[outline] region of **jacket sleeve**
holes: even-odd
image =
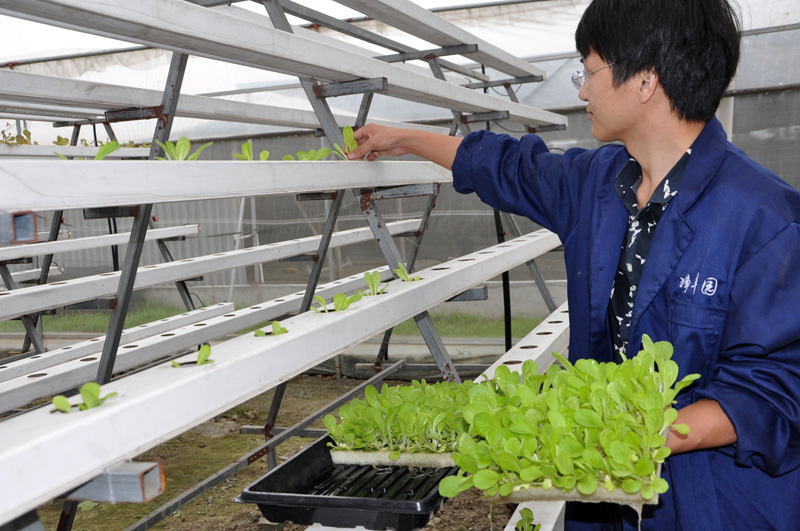
[[[735,275],[728,315],[722,337],[717,370],[709,385],[697,391],[698,395],[718,401],[733,424],[737,434],[734,458],[742,466],[754,466],[774,476],[788,472],[800,466],[800,252],[800,224],[791,223],[760,248],[739,267]]]
[[[459,147],[453,166],[453,182],[455,190],[463,194],[475,192],[483,202],[499,210],[525,216],[559,235],[562,241],[576,222],[583,186],[586,180],[593,152],[575,148],[563,154],[550,153],[543,141],[537,135],[524,135],[520,141],[507,135],[499,135],[484,131],[477,131],[466,136]]]

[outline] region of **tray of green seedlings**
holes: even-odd
[[[578,360],[574,365],[562,356],[554,354],[562,366],[554,365],[541,375],[533,361],[523,363],[521,376],[501,366],[491,381],[496,389],[477,385],[470,390],[469,404],[461,412],[469,427],[459,438],[453,458],[460,471],[440,483],[440,493],[447,498],[473,486],[484,491],[486,495],[507,503],[537,500],[553,500],[621,503],[639,508],[644,504],[658,503],[658,494],[666,492],[668,484],[660,475],[661,464],[671,454],[664,435],[671,426],[681,433],[689,431],[685,425],[673,425],[678,414],[672,406],[676,395],[700,376],[693,373],[678,381],[678,365],[671,360],[673,349],[668,342],[654,343],[644,335],[643,349],[638,355],[618,363],[600,363],[589,359]]]
[[[478,385],[471,382],[460,384],[449,382],[437,382],[430,385],[423,380],[406,385],[389,387],[384,383],[380,393],[372,386],[365,388],[365,398],[353,400],[339,410],[340,423],[333,415],[327,415],[323,421],[332,439],[331,456],[334,464],[366,464],[429,467],[453,467],[452,453],[461,434],[465,433],[468,427],[461,412],[468,402],[471,389]]]

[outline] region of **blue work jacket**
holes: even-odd
[[[681,377],[698,372],[702,379],[677,397],[677,409],[704,397],[718,401],[735,428],[739,440],[730,446],[669,456],[661,473],[671,486],[655,506],[646,506],[641,529],[725,530],[748,529],[800,530],[800,240],[800,193],[756,163],[729,142],[719,121],[714,117],[696,140],[677,194],[666,209],[655,231],[635,300],[628,353],[639,351],[642,335],[672,342]],[[453,167],[454,188],[461,193],[473,192],[494,208],[524,216],[556,233],[563,244],[568,284],[571,358],[591,357],[601,362],[613,361],[608,309],[610,294],[627,226],[628,213],[615,191],[615,178],[630,156],[623,145],[607,145],[595,150],[571,149],[562,154],[550,152],[539,137],[527,134],[520,140],[483,131],[466,136],[458,150]],[[619,524],[568,521],[567,529],[617,529]],[[626,519],[625,527],[635,529],[635,520]]]

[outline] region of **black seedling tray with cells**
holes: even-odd
[[[330,440],[327,436],[319,439],[305,450],[285,462],[245,489],[235,501],[257,504],[266,519],[275,523],[289,521],[303,525],[319,524],[324,526],[349,528],[360,526],[370,530],[393,529],[399,531],[408,531],[424,527],[443,500],[437,489],[441,479],[456,472],[457,468],[413,468],[397,466],[348,465],[333,465],[327,444]]]

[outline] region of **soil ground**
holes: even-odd
[[[227,412],[223,415],[143,454],[136,460],[163,463],[167,484],[165,492],[148,504],[103,504],[84,503],[79,507],[73,527],[74,531],[122,531],[191,487],[249,453],[265,441],[263,436],[240,434],[239,429],[245,425],[264,426],[274,391],[269,391]],[[268,524],[255,505],[234,503],[233,499],[245,488],[268,472],[265,456],[165,518],[151,529],[178,531],[299,531],[307,528],[289,523]],[[492,506],[473,489],[446,501],[424,529],[446,531],[480,531],[503,530],[515,507],[504,505]],[[363,382],[355,379],[303,374],[288,384],[276,425],[288,428]],[[277,447],[277,463],[286,460],[315,439],[296,437]],[[39,508],[38,513],[47,531],[56,529],[60,511],[60,504],[56,500]],[[321,420],[311,427],[322,428]],[[388,382],[404,384],[409,382]]]

